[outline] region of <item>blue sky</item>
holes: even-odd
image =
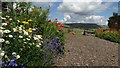
[[[78,23],[76,22],[81,23],[95,23],[101,25],[107,25],[107,20],[111,15],[112,17],[113,12],[118,12],[118,2],[109,2],[93,3],[84,3],[86,4],[82,3],[80,3],[72,2],[74,3],[70,2],[66,3],[62,2],[44,2],[42,3],[38,3],[37,6],[41,6],[40,5],[45,8],[46,6],[51,5],[50,10],[49,18],[52,19],[58,18],[61,22],[66,23],[75,23],[73,22]]]
[[[118,12],[118,2],[112,2],[112,4],[104,11],[100,13],[97,14],[100,15],[107,17],[105,18],[109,18],[113,13],[114,12]]]

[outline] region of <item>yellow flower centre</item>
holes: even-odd
[[[21,23],[25,24],[29,24],[29,22],[24,21]]]
[[[28,22],[31,22],[33,20],[29,19]]]
[[[32,30],[32,28],[30,28],[29,27],[28,32],[31,32]]]

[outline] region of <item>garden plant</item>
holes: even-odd
[[[108,29],[105,30],[99,29],[97,30],[96,31],[96,36],[102,39],[108,40],[112,42],[120,43],[120,33],[117,31],[115,31]]]
[[[36,7],[32,5],[30,4],[32,3],[20,2],[15,2],[13,3],[8,3],[7,6],[9,7],[9,11],[5,12],[2,12],[2,16],[1,18],[2,22],[0,25],[0,42],[2,45],[2,47],[0,49],[0,58],[2,58],[2,60],[0,63],[3,67],[15,67],[19,66],[23,67],[34,66],[50,66],[56,63],[55,62],[55,61],[58,56],[62,56],[63,53],[64,55],[64,42],[65,44],[64,37],[64,33],[63,31],[64,25],[59,22],[57,18],[54,20],[48,20],[49,8],[49,7],[43,10],[44,9]],[[15,5],[17,6],[13,8],[13,5]]]

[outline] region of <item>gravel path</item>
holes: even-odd
[[[66,51],[65,52],[65,56],[64,54],[63,58],[57,60],[56,66],[118,66],[118,48],[119,44],[111,42],[101,39],[97,38],[98,37],[88,36],[77,36],[67,35],[66,38],[66,42],[67,40],[65,47]]]

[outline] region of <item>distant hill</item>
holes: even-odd
[[[98,25],[93,23],[66,23],[64,24],[71,27],[69,28],[74,28],[87,29],[93,29],[100,28],[102,27]]]

